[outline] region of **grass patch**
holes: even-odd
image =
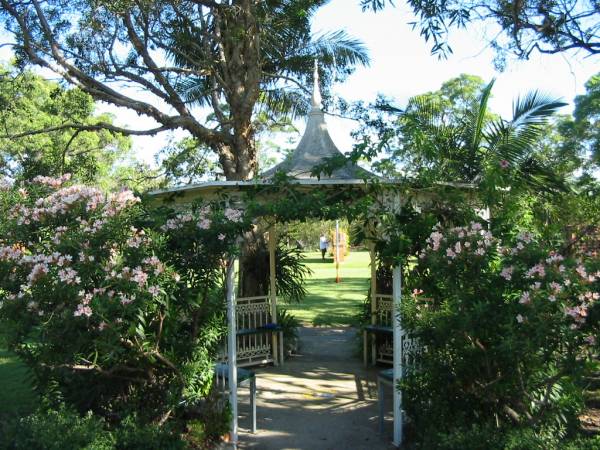
[[[306,282],[307,296],[298,304],[286,304],[285,307],[303,323],[318,326],[339,326],[356,325],[356,315],[368,292],[370,274],[369,261],[369,253],[365,251],[358,251],[350,253],[344,262],[340,264],[341,283],[335,283],[336,270],[332,258],[327,258],[322,262],[320,252],[306,252],[305,264],[314,272]]]
[[[37,404],[37,399],[30,383],[30,374],[26,366],[21,363],[15,355],[0,347],[0,420],[4,417],[27,414],[33,411]]]

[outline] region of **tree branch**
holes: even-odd
[[[105,122],[101,122],[96,124],[83,124],[69,123],[51,127],[36,130],[32,130],[14,134],[0,136],[0,138],[9,139],[16,139],[24,137],[69,129],[74,129],[79,131],[96,131],[105,130],[124,135],[155,135],[160,132],[168,130],[171,128],[167,126],[161,126],[156,128],[145,130],[135,130],[119,127]]]

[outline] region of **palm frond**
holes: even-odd
[[[474,120],[472,121],[473,129],[469,133],[471,140],[470,144],[472,152],[480,147],[483,137],[483,133],[486,116],[488,112],[488,103],[491,96],[492,89],[495,83],[495,79],[492,80],[483,90],[479,102],[479,106],[475,114]]]
[[[272,88],[274,89],[263,90],[261,93],[257,103],[260,111],[268,112],[278,118],[282,118],[286,117],[293,120],[306,115],[310,109],[310,103],[303,91],[286,89]]]
[[[531,189],[539,193],[551,193],[568,192],[570,188],[565,178],[559,175],[550,167],[543,164],[537,159],[533,157],[530,157],[521,162],[517,169],[520,174],[521,181],[527,185]]]
[[[361,41],[348,35],[344,30],[336,30],[338,31],[327,32],[313,37],[306,50],[308,54],[318,57],[324,61],[335,61],[335,65],[342,67],[360,65],[369,66],[370,60],[367,48]]]
[[[546,94],[541,93],[537,91],[528,92],[524,97],[518,97],[513,103],[513,117],[511,121],[514,127],[518,127],[534,125],[542,125],[558,110],[567,104]]]
[[[175,88],[186,102],[200,106],[209,106],[210,102],[210,88],[208,80],[206,77],[191,77],[191,76],[181,80],[176,84]]]

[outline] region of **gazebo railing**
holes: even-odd
[[[393,299],[392,295],[382,294],[377,294],[375,297],[376,302],[375,313],[375,325],[384,328],[389,328],[389,333],[379,333],[372,338],[376,340],[375,355],[375,360],[382,363],[393,364],[393,332],[392,328],[393,324]]]
[[[411,337],[408,333],[402,333],[401,338],[401,344],[402,364],[404,375],[405,375],[415,370],[418,370],[419,362],[419,356],[421,352],[422,348],[420,342],[418,338]]]
[[[278,341],[279,345],[283,345],[279,328],[275,324],[272,315],[270,296],[256,296],[254,297],[241,297],[236,299],[237,350],[237,356],[238,366],[248,366],[268,363],[276,361],[278,349],[273,349],[273,333],[278,333],[279,337]]]
[[[376,298],[376,324],[382,326],[387,326],[392,327],[393,323],[393,299],[392,295],[382,294],[377,294],[375,298]]]

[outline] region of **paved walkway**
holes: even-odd
[[[353,328],[319,328],[305,327],[300,329],[301,346],[300,355],[295,356],[282,367],[266,367],[257,369],[258,398],[257,403],[257,422],[258,430],[256,434],[249,433],[248,397],[244,389],[240,390],[240,426],[239,449],[278,450],[291,449],[314,450],[332,450],[351,449],[386,450],[394,448],[389,444],[392,432],[389,414],[384,438],[378,434],[377,415],[377,404],[376,369],[365,369],[356,354],[357,343],[356,332]]]

